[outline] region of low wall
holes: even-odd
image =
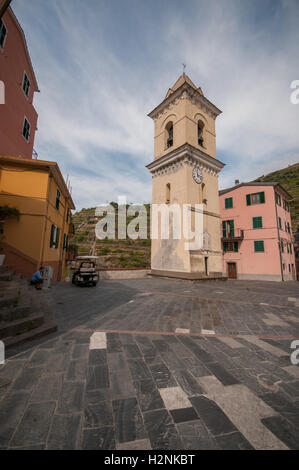
[[[99,270],[98,272],[99,276],[99,280],[103,280],[124,279],[131,279],[146,278],[149,273],[150,273],[150,269],[134,269],[130,270],[122,269],[113,269],[111,270]]]

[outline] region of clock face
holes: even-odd
[[[196,183],[198,183],[198,184],[202,182],[203,181],[203,177],[201,171],[198,167],[195,167],[193,170],[193,177]]]

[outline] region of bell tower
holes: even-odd
[[[151,262],[152,274],[189,279],[222,278],[222,261],[219,204],[218,185],[218,175],[224,164],[216,158],[216,148],[215,119],[222,112],[205,97],[201,89],[196,87],[189,77],[184,72],[168,91],[163,101],[152,111],[147,115],[154,120],[154,161],[147,166],[152,175],[152,207],[162,204],[169,208],[170,216],[170,229],[174,220],[171,207],[180,207],[183,215],[183,206],[188,205],[191,228],[195,235],[193,244],[181,229],[181,236],[164,239],[160,232],[158,237],[152,238],[151,247]],[[201,216],[201,233],[196,233],[194,221],[199,212]],[[195,241],[201,240],[201,244]]]

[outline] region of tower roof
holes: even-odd
[[[185,83],[186,83],[191,86],[194,90],[198,91],[202,96],[203,94],[201,88],[197,88],[190,78],[189,77],[189,76],[184,73],[177,79],[177,80],[173,86],[173,87],[169,89],[166,95],[166,98],[175,91],[179,88]]]

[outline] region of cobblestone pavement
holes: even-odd
[[[297,283],[228,282],[197,283],[154,279],[123,281],[104,281],[96,288],[82,289],[63,284],[57,285],[48,293],[59,325],[58,333],[26,347],[16,355],[12,355],[0,369],[0,449],[156,449],[187,450],[210,449],[299,449],[299,365],[292,365],[290,359],[292,339],[299,338],[299,299]]]

